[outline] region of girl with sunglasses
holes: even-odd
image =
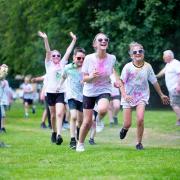
[[[124,67],[122,71],[120,79],[122,80],[122,85],[120,88],[122,97],[121,100],[121,104],[123,107],[123,114],[124,122],[123,127],[120,132],[120,139],[124,139],[129,128],[130,128],[132,119],[132,108],[136,106],[137,128],[137,141],[136,148],[137,150],[141,150],[143,149],[142,140],[144,129],[144,119],[145,107],[147,103],[148,105],[149,95],[149,86],[148,81],[150,81],[159,95],[164,105],[169,103],[169,98],[163,94],[157,81],[156,77],[152,68],[150,64],[145,61],[144,60],[144,50],[142,45],[136,42],[132,42],[129,46],[129,54],[132,60],[132,62],[127,63]]]
[[[95,36],[93,43],[93,46],[95,50],[95,53],[90,54],[86,56],[82,67],[84,85],[83,90],[83,122],[80,129],[80,134],[79,141],[76,148],[76,151],[80,152],[84,151],[84,142],[88,132],[91,127],[92,123],[93,115],[93,109],[96,102],[97,106],[99,119],[102,119],[105,115],[108,109],[110,96],[111,92],[111,87],[110,76],[113,72],[113,68],[115,64],[116,58],[115,56],[107,53],[106,51],[108,47],[108,44],[109,40],[105,34],[104,33],[100,33]]]
[[[47,81],[46,85],[47,101],[49,106],[51,118],[51,122],[52,130],[51,140],[52,142],[58,144],[56,145],[60,145],[63,141],[61,134],[62,128],[62,123],[65,111],[65,103],[64,98],[65,88],[66,87],[62,86],[59,89],[59,84],[61,77],[62,71],[64,67],[68,62],[68,59],[73,48],[76,42],[76,37],[71,31],[70,34],[72,41],[66,51],[62,59],[61,60],[61,55],[59,51],[55,50],[50,51],[50,48],[47,35],[43,32],[39,31],[38,33],[41,38],[43,38],[45,46],[46,52],[45,64]]]

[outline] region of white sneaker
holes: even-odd
[[[78,152],[82,152],[85,151],[84,147],[84,143],[79,143],[78,141],[76,148],[77,153]]]
[[[96,123],[96,131],[97,133],[101,132],[104,128],[104,123],[101,121],[100,121]]]

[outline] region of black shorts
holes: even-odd
[[[117,96],[111,96],[110,100],[112,100],[116,99],[121,100],[121,96],[119,95],[115,95]]]
[[[69,99],[68,102],[69,109],[71,110],[75,109],[81,112],[83,112],[83,103],[74,99]]]
[[[28,103],[26,104],[31,105],[33,104],[33,99],[23,99],[24,103]]]
[[[47,93],[47,102],[49,106],[55,106],[56,103],[61,103],[65,104],[64,97],[64,93]]]
[[[91,97],[83,96],[83,109],[93,109],[95,105],[96,102],[97,104],[99,100],[103,98],[105,98],[109,100],[110,100],[110,94],[109,93],[106,93],[102,94],[98,96],[94,97]]]

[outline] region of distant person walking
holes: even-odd
[[[163,76],[164,74],[165,76],[165,80],[167,88],[169,92],[170,100],[170,104],[175,113],[176,113],[177,119],[176,125],[179,126],[180,126],[180,61],[174,58],[174,54],[171,50],[167,50],[163,52],[163,59],[166,64],[166,65],[157,75],[158,78]]]
[[[24,112],[24,116],[25,118],[29,118],[29,109],[31,106],[32,110],[32,113],[35,113],[35,107],[33,106],[34,90],[32,84],[30,82],[30,78],[31,77],[27,76],[24,78],[24,82],[20,87],[23,91],[23,96]]]

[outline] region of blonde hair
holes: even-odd
[[[134,41],[130,43],[129,46],[129,54],[131,54],[131,49],[132,51],[133,47],[138,46],[142,49],[144,49],[142,45],[143,44],[141,44],[137,42]]]
[[[93,41],[92,45],[95,49],[94,43],[95,44],[97,37],[101,34],[106,36],[107,37],[108,37],[105,33],[101,32],[99,33],[95,36]]]
[[[53,52],[55,52],[59,54],[61,57],[61,53],[57,50],[52,50],[51,52],[51,56]]]

